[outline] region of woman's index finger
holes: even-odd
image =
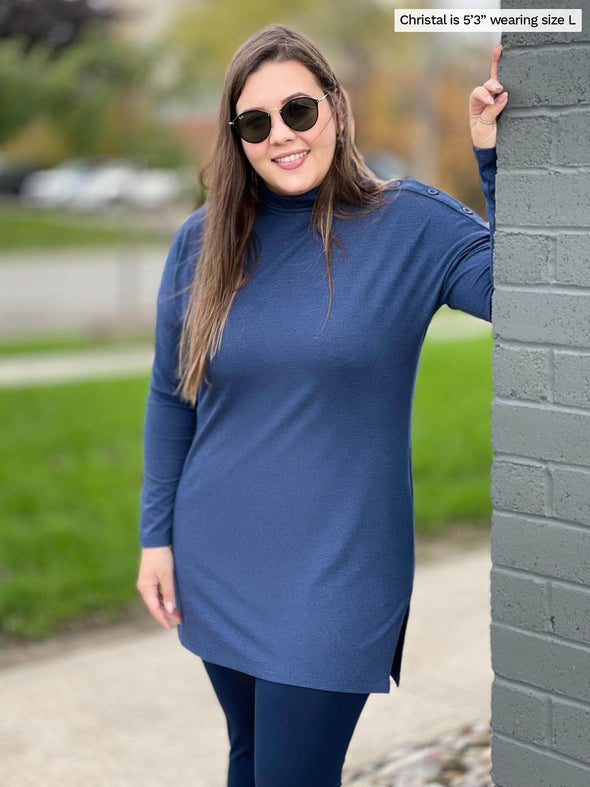
[[[498,63],[501,56],[502,50],[502,45],[499,44],[494,47],[492,53],[491,79],[498,81]]]

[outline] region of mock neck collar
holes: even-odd
[[[318,186],[302,194],[296,195],[280,195],[268,188],[263,181],[259,186],[259,191],[261,199],[262,207],[274,211],[285,212],[298,211],[296,212],[312,211],[320,186]]]

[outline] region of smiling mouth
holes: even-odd
[[[272,161],[279,163],[287,163],[293,161],[295,161],[308,155],[311,152],[308,150],[301,152],[279,157],[273,158]]]

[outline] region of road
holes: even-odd
[[[152,325],[157,291],[167,252],[167,247],[122,245],[113,247],[35,251],[22,251],[0,254],[0,334],[31,333],[48,330],[103,330],[115,326],[126,327]]]

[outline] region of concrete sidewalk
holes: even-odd
[[[0,388],[59,384],[65,382],[122,377],[150,372],[154,354],[152,345],[144,347],[55,351],[25,354],[9,354],[0,358]]]
[[[229,746],[224,717],[200,659],[179,645],[176,630],[165,631],[153,623],[153,630],[116,633],[98,643],[92,638],[65,652],[0,669],[0,784],[15,787],[122,787],[225,787]],[[389,694],[371,694],[363,711],[348,750],[342,781],[356,768],[383,755],[399,744],[425,742],[442,732],[477,719],[489,720],[492,679],[489,632],[491,560],[488,535],[484,535],[475,546],[460,550],[450,547],[447,554],[432,562],[418,562],[399,689],[391,679]]]

